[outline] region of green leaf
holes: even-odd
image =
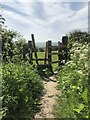
[[[82,98],[84,99],[87,104],[88,102],[88,89],[86,88],[82,94]]]
[[[80,113],[84,108],[84,104],[79,104],[78,109],[74,109],[74,111],[77,111],[75,112]]]

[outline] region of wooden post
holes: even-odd
[[[48,51],[48,61],[49,67],[52,73],[53,73],[52,64],[51,65],[52,59],[52,45],[51,41],[48,41],[47,45]]]
[[[62,39],[62,44],[66,46],[64,50],[65,62],[67,62],[68,54],[67,43],[68,45],[68,37],[67,36],[63,36]]]
[[[33,64],[32,58],[33,60],[32,49],[32,41],[28,41],[28,45],[29,55],[29,63]]]
[[[23,46],[23,57],[24,61],[28,60],[27,56],[28,52],[28,43],[25,43]]]
[[[32,41],[33,47],[34,52],[36,60],[36,64],[39,65],[38,60],[36,48],[35,43],[34,34],[31,34]]]
[[[67,36],[63,36],[62,39],[62,43],[63,45],[67,45],[68,41],[68,37]]]
[[[60,47],[61,44],[58,40],[58,62],[59,60],[58,65],[59,67],[61,63],[61,59],[62,55],[61,57],[60,52],[62,52],[61,48]]]
[[[46,42],[45,54],[45,57],[44,64],[46,64],[46,60],[48,56],[48,42]]]
[[[52,64],[51,63],[52,60],[51,53],[52,47],[51,49],[52,45],[51,47],[51,41],[48,41],[48,63]]]

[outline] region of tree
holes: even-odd
[[[2,43],[2,52],[3,60],[6,61],[10,60],[14,57],[13,56],[17,54],[17,55],[21,53],[20,52],[24,43],[26,42],[24,38],[22,38],[24,37],[19,34],[21,33],[17,33],[17,32],[13,30],[3,29],[0,36],[0,40]],[[18,43],[15,42],[16,40],[17,42]]]

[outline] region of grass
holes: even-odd
[[[38,58],[45,58],[45,52],[37,52]],[[52,58],[53,61],[58,59],[57,55],[53,55]],[[33,54],[33,58],[35,58],[34,53]],[[55,52],[57,51],[52,51]]]
[[[45,57],[45,52],[37,52],[37,55],[40,60],[40,58],[44,59]],[[52,55],[52,61],[58,60],[58,56],[56,55]],[[54,63],[52,66],[54,70],[58,67],[58,63]],[[39,64],[44,64],[44,61],[39,61]],[[33,54],[33,58],[35,58],[34,52]],[[56,52],[58,51],[54,51],[52,52]],[[35,60],[34,63],[35,64],[36,64]]]

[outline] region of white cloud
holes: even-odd
[[[32,1],[28,2],[28,0],[16,0],[16,1],[18,2],[13,2],[15,1],[15,0],[12,2],[10,2],[11,0],[6,0],[8,1],[4,3],[5,0],[3,0],[3,4],[8,6],[11,9],[5,8],[4,12],[3,10],[3,15],[6,19],[6,23],[9,27],[19,31],[28,39],[30,39],[30,34],[33,33],[35,34],[36,40],[37,41],[45,41],[49,39],[51,39],[54,41],[58,41],[58,39],[60,39],[62,35],[64,35],[68,32],[74,29],[83,29],[87,28],[88,24],[87,25],[88,13],[88,6],[85,2],[85,4],[82,8],[77,11],[71,9],[69,2],[68,3],[56,2],[59,0],[54,0],[54,2],[45,2],[41,3],[31,2]],[[16,13],[15,11],[16,9]],[[25,17],[24,15],[25,13]]]
[[[0,0],[0,2],[6,2],[4,3],[9,2],[25,2],[23,3],[30,2],[89,2],[89,0]]]

